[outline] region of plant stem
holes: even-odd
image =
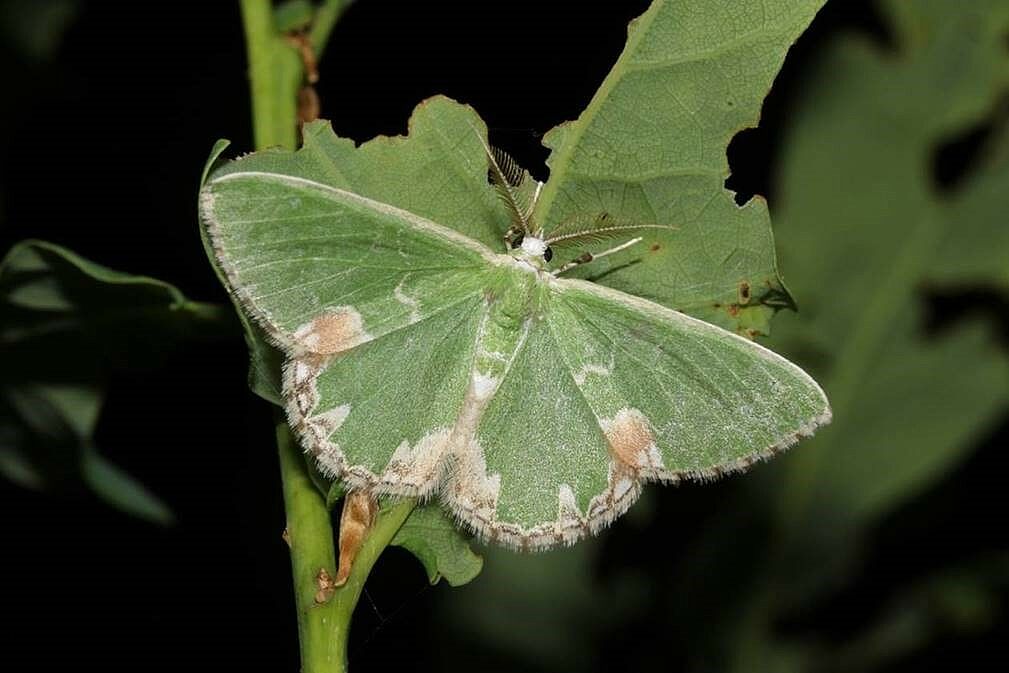
[[[336,647],[346,656],[348,638],[352,616],[367,578],[376,561],[416,506],[416,499],[405,499],[383,508],[377,515],[353,564],[350,575],[346,583],[335,591],[328,607],[332,606],[338,629],[331,635]]]
[[[336,575],[335,547],[331,521],[323,494],[315,487],[303,456],[285,421],[279,412],[276,433],[279,452],[287,522],[286,535],[291,554],[303,673],[328,673],[345,671],[348,638],[353,612],[372,567],[416,505],[415,499],[402,500],[382,509],[376,517],[354,562],[347,582],[333,592],[331,597],[322,603],[316,599],[320,590],[319,575],[322,569],[332,578]]]
[[[240,0],[247,48],[255,146],[259,149],[276,146],[294,150],[297,140],[297,94],[302,78],[302,63],[296,49],[275,30],[271,0]]]
[[[353,0],[325,0],[316,10],[310,33],[310,39],[317,58],[321,58],[323,52],[328,42],[329,36],[337,21]]]
[[[290,548],[303,673],[343,673],[347,665],[347,645],[352,615],[371,568],[416,505],[415,500],[405,500],[383,508],[376,517],[353,564],[347,582],[327,596],[321,589],[320,574],[336,577],[336,556],[332,523],[325,496],[316,485],[308,465],[281,412],[276,410],[276,433],[287,522],[285,536]],[[297,92],[303,81],[303,64],[297,49],[275,29],[271,0],[241,0],[242,17],[246,35],[255,145],[258,150],[274,146],[295,149],[297,141]],[[311,33],[314,47],[319,54],[339,16],[349,3],[345,0],[328,0],[319,8]]]
[[[303,673],[319,673],[344,670],[346,634],[338,635],[349,628],[349,617],[342,624],[338,619],[338,612],[333,602],[317,604],[315,598],[319,590],[318,577],[321,569],[325,569],[331,576],[335,576],[336,561],[332,526],[325,501],[312,482],[302,453],[283,418],[279,418],[276,427],[276,437],[279,453],[286,518],[285,536],[290,549],[298,623],[302,669]]]

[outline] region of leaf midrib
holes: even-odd
[[[654,0],[646,12],[636,19],[637,23],[624,48],[613,67],[607,75],[585,109],[567,132],[568,135],[559,149],[556,161],[552,162],[551,174],[541,193],[534,219],[542,225],[550,224],[549,215],[560,184],[562,183],[569,166],[573,148],[577,146],[589,123],[594,117],[604,101],[608,99],[610,92],[623,75],[628,56],[636,50],[637,46],[658,13],[659,8],[664,4],[664,0]]]

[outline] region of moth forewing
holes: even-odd
[[[334,353],[341,342],[350,345],[367,341],[454,301],[471,290],[473,276],[494,264],[495,254],[478,242],[407,211],[299,176],[253,170],[255,157],[250,157],[211,177],[201,193],[201,214],[218,261],[230,287],[250,315],[266,328],[279,346],[290,351],[313,352],[313,342],[331,344]]]

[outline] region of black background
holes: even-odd
[[[3,659],[19,670],[296,670],[297,642],[286,549],[280,540],[283,518],[269,407],[245,388],[246,353],[237,335],[235,340],[182,348],[167,355],[154,372],[137,376],[126,363],[115,371],[96,439],[103,451],[168,501],[180,522],[162,529],[118,513],[85,493],[51,497],[0,483],[3,500]],[[200,247],[194,211],[198,174],[215,138],[229,137],[236,153],[251,149],[244,46],[237,3],[91,3],[84,4],[52,60],[31,61],[3,46],[4,87],[11,95],[2,106],[1,248],[27,236],[53,240],[112,268],[166,279],[197,300],[226,302]],[[339,134],[361,141],[378,134],[402,134],[414,104],[441,92],[474,106],[488,121],[494,141],[544,177],[542,131],[578,115],[624,45],[626,22],[645,8],[646,2],[579,3],[515,2],[487,4],[360,0],[339,24],[320,66],[322,111]],[[1005,425],[967,463],[907,508],[935,511],[935,526],[894,537],[883,522],[872,548],[877,562],[861,593],[836,603],[828,629],[860,617],[891,580],[990,545],[1005,532],[998,505],[1004,468]],[[395,549],[384,556],[356,619],[351,654],[355,670],[428,670],[438,647],[470,647],[478,657],[480,644],[454,642],[450,627],[431,618],[434,603],[452,598],[447,587],[428,588],[419,564]],[[802,64],[839,30],[863,29],[885,43],[887,35],[866,3],[833,0],[793,49],[765,107],[760,129],[741,133],[730,147],[731,187],[742,194],[763,193],[775,207],[771,185],[776,145],[802,77]],[[1005,623],[975,638],[938,642],[906,665],[907,671],[980,670],[981,663],[1001,654]],[[990,296],[933,297],[935,326],[967,310],[998,308]],[[620,670],[622,649],[656,642],[638,624],[616,633],[598,670]],[[978,140],[970,136],[942,154],[937,170],[942,182],[953,182]],[[650,553],[668,553],[653,540],[638,541]],[[676,670],[675,656],[654,666]]]

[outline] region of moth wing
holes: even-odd
[[[478,323],[484,312],[483,286],[494,255],[481,244],[407,211],[288,173],[242,171],[237,169],[210,177],[201,194],[201,214],[218,261],[238,299],[288,357],[283,385],[288,417],[301,442],[325,470],[359,487],[368,486],[379,492],[412,495],[427,493],[436,485],[447,438],[465,396]]]
[[[554,283],[541,320],[530,320],[526,337],[484,411],[469,448],[461,447],[460,458],[446,486],[443,496],[456,515],[486,539],[522,549],[541,549],[573,542],[608,525],[635,501],[644,482],[710,478],[742,469],[785,448],[830,419],[830,409],[823,391],[803,370],[773,352],[722,329],[652,303],[584,281],[561,280]]]
[[[482,294],[475,293],[461,301],[441,309],[404,328],[387,333],[341,354],[322,359],[310,354],[295,357],[286,369],[284,387],[288,400],[288,418],[296,433],[324,470],[356,487],[367,487],[375,493],[422,497],[430,493],[440,482],[470,380],[479,327],[486,311]]]
[[[483,539],[524,550],[541,549],[574,542],[624,511],[638,497],[639,485],[630,473],[615,466],[609,455],[608,444],[592,410],[563,364],[563,352],[554,331],[545,320],[527,320],[522,329],[526,331],[466,445],[457,446],[457,457],[441,494],[448,507]]]
[[[757,344],[725,330],[654,303],[585,281],[566,279],[556,283],[549,322],[558,335],[564,363],[606,435],[615,460],[635,471],[642,480],[678,481],[684,479],[704,480],[741,470],[788,447],[831,419],[828,400],[819,385],[797,365]]]
[[[471,294],[492,254],[486,247],[458,233],[402,209],[295,175],[262,171],[241,171],[241,160],[210,178],[201,192],[200,211],[215,254],[231,288],[250,315],[260,323],[276,344],[289,353],[336,353],[408,325]]]

